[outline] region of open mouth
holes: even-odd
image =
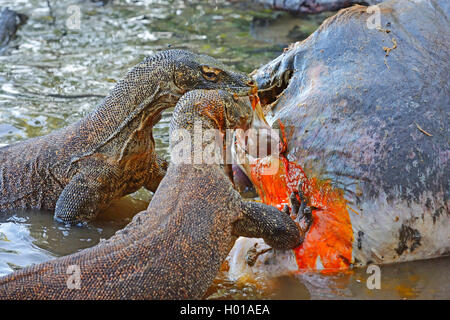
[[[234,185],[233,172],[233,164],[240,161],[245,162],[249,162],[246,158],[246,151],[248,143],[255,143],[254,141],[250,141],[245,137],[239,138],[239,133],[245,132],[251,128],[260,127],[270,128],[264,116],[261,106],[259,98],[257,94],[257,86],[255,85],[250,87],[250,90],[247,90],[245,95],[241,95],[234,93],[235,99],[249,99],[253,112],[252,111],[251,123],[247,118],[236,128],[240,130],[235,130],[230,143],[224,144],[224,148],[225,162],[224,171],[230,180]],[[227,160],[230,152],[232,162],[227,164],[226,158]]]
[[[233,138],[233,142],[231,146],[231,152],[234,164],[236,164],[234,173],[241,171],[249,178],[252,164],[255,164],[258,160],[269,156],[277,158],[282,146],[278,130],[273,130],[266,121],[259,98],[255,91],[255,95],[250,96],[253,112],[253,118],[249,130],[242,132],[236,132]]]
[[[293,74],[293,70],[287,70],[283,72],[281,77],[272,79],[268,87],[258,90],[258,95],[260,99],[262,107],[265,112],[272,109],[274,105],[278,102],[279,99],[283,94],[285,90],[288,86]]]
[[[261,90],[256,87],[252,87],[250,97],[254,113],[253,121],[250,128],[255,130],[257,134],[251,138],[247,137],[237,137],[232,150],[233,156],[236,160],[239,167],[248,175],[249,171],[249,162],[254,162],[258,159],[271,155],[274,151],[277,152],[281,151],[281,142],[279,134],[273,130],[267,122],[264,115],[276,105],[288,86],[293,75],[293,69],[287,69],[279,76],[271,78],[267,86]],[[253,147],[253,151],[250,151],[251,147]]]

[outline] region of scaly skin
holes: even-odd
[[[154,140],[152,134],[152,126],[159,120],[164,109],[175,106],[179,98],[188,91],[195,89],[225,89],[238,94],[247,94],[250,89],[251,81],[248,77],[228,70],[226,66],[210,57],[181,50],[167,50],[148,57],[132,69],[113,89],[103,102],[90,114],[82,120],[45,136],[31,139],[8,146],[0,148],[0,211],[29,208],[55,210],[55,218],[66,223],[76,223],[90,220],[100,211],[108,207],[112,200],[129,194],[144,186],[151,191],[155,191],[164,175],[168,164],[154,153]]]
[[[185,164],[171,162],[166,175],[162,181],[147,210],[136,215],[131,223],[108,240],[102,242],[96,246],[78,253],[24,269],[0,279],[0,298],[7,299],[190,299],[202,297],[216,275],[220,267],[238,236],[261,237],[274,248],[286,249],[295,247],[303,241],[304,234],[288,215],[264,204],[243,201],[226,174],[221,164]],[[252,119],[251,105],[242,98],[238,102],[226,91],[196,90],[188,93],[177,103],[171,125],[171,138],[175,129],[185,129],[193,136],[193,125],[196,120],[202,120],[203,129],[219,129],[223,134],[227,128],[246,128]],[[80,267],[81,281],[79,289],[68,289],[67,282],[70,275],[65,273],[72,264]],[[203,149],[214,142],[213,138],[203,140]],[[176,150],[179,139],[171,142],[171,150]],[[188,140],[188,145],[193,146],[193,140]]]

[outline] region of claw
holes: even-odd
[[[299,187],[299,192],[298,192],[301,202],[300,207],[298,213],[298,219],[302,219],[304,216],[305,210],[307,207],[307,201],[303,193]]]
[[[308,207],[305,208],[304,213],[304,227],[303,229],[305,232],[308,231],[312,223],[312,208],[308,206]]]
[[[297,197],[297,192],[295,191],[293,192],[292,192],[289,198],[290,199],[291,207],[291,211],[294,216],[297,217],[300,206],[300,204]]]
[[[302,231],[306,233],[309,229],[312,223],[312,209],[316,209],[318,208],[308,206],[308,201],[303,193],[300,182],[296,190],[293,191],[289,197],[291,205],[291,212],[295,221],[298,223]],[[282,212],[286,212],[284,207]]]

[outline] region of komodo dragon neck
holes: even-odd
[[[82,128],[81,132],[88,132],[93,139],[88,139],[89,142],[81,153],[72,158],[72,163],[98,152],[105,153],[120,162],[124,156],[143,151],[132,149],[148,148],[145,142],[141,145],[131,144],[138,132],[144,132],[147,138],[151,138],[151,144],[153,140],[151,135],[152,125],[159,121],[163,110],[175,105],[180,96],[185,92],[176,86],[172,78],[174,73],[174,65],[166,60],[157,59],[154,55],[136,66],[120,81],[116,85],[110,93],[94,111],[79,122],[78,126]]]

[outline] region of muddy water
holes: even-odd
[[[183,48],[212,55],[238,70],[248,72],[275,57],[291,42],[303,39],[316,29],[322,20],[331,14],[294,18],[285,13],[273,12],[261,8],[232,5],[221,1],[202,2],[173,0],[169,1],[114,1],[113,5],[101,6],[84,1],[50,1],[52,9],[48,8],[45,1],[33,0],[6,1],[0,0],[0,4],[27,14],[30,18],[4,55],[0,57],[0,146],[28,138],[43,135],[77,120],[86,115],[127,71],[147,55],[164,48]],[[226,273],[220,275],[205,297],[213,299],[228,298],[282,298],[295,299],[318,298],[450,298],[449,275],[450,259],[434,260],[382,267],[381,290],[368,290],[365,283],[368,276],[364,270],[356,270],[350,273],[337,275],[299,274],[281,278],[268,283],[252,280],[233,282],[226,281]],[[62,226],[54,222],[50,212],[14,212],[0,216],[0,276],[19,268],[75,252],[94,245],[127,224],[133,215],[146,207],[151,194],[141,190],[134,195],[116,203],[104,214],[85,228]],[[158,153],[167,154],[169,110],[154,130]],[[79,29],[69,28],[77,25],[75,9],[69,5],[80,6]],[[78,95],[95,95],[83,97]]]

